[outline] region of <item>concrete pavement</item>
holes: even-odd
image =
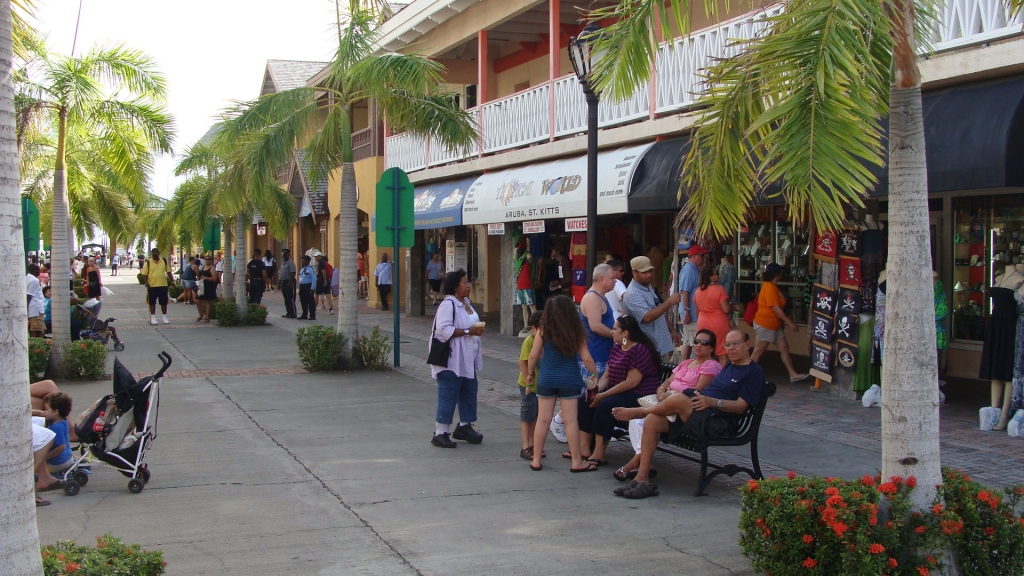
[[[127,492],[127,480],[110,468],[96,464],[91,481],[75,498],[52,492],[53,506],[37,509],[42,542],[68,539],[88,542],[104,532],[163,551],[169,574],[529,574],[622,573],[753,574],[736,543],[739,496],[735,489],[746,477],[713,482],[707,498],[693,498],[696,466],[658,455],[660,496],[637,502],[614,497],[611,471],[632,455],[627,443],[614,443],[608,452],[613,465],[590,474],[568,474],[569,462],[557,457],[564,446],[549,438],[544,470],[535,474],[519,457],[518,395],[514,385],[516,339],[488,335],[478,428],[485,436],[484,444],[443,451],[430,445],[436,393],[422,360],[429,324],[420,319],[408,321],[401,371],[318,374],[300,374],[293,332],[304,323],[279,318],[283,311],[273,294],[266,298],[273,326],[226,328],[194,323],[194,308],[171,304],[172,325],[149,326],[139,286],[128,276],[105,281],[117,296],[105,298],[104,315],[115,316],[127,349],[118,355],[133,372],[151,372],[160,366],[155,353],[165,349],[174,359],[173,376],[163,381],[159,434],[148,459],[153,478],[139,496]],[[762,437],[762,462],[766,475],[794,469],[801,473],[857,477],[881,466],[877,447],[858,434],[841,434],[879,417],[873,412],[786,385],[769,405]],[[110,391],[110,382],[64,384],[78,411]],[[367,313],[359,318],[364,329],[376,319],[390,328],[390,315]],[[810,412],[803,397],[827,403]],[[334,323],[335,316],[318,315],[319,323]],[[804,411],[803,422],[787,422]]]

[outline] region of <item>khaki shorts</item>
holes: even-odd
[[[692,322],[688,324],[680,324],[682,329],[680,330],[683,346],[690,346],[696,337],[698,330],[698,322]]]
[[[779,329],[773,330],[768,329],[761,326],[755,322],[753,326],[754,327],[755,337],[757,341],[762,341],[774,343],[779,339],[784,337],[784,328],[780,327]]]
[[[44,317],[40,315],[28,319],[28,328],[30,332],[38,332],[42,333],[45,332],[45,328]]]

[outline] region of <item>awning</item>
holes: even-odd
[[[586,155],[573,158],[534,164],[481,175],[469,189],[463,205],[463,223],[468,225],[555,218],[581,217],[586,215],[587,165]],[[598,153],[598,214],[625,214],[628,210],[628,190],[638,163],[654,144],[650,143]]]
[[[463,221],[462,210],[466,193],[477,179],[475,176],[467,179],[445,182],[415,188],[414,207],[415,229],[420,230],[462,225]]]
[[[687,196],[684,191],[682,198],[676,200],[680,188],[682,164],[691,147],[689,137],[655,142],[653,146],[643,157],[636,169],[628,198],[628,212],[667,211],[678,211],[686,201]]]

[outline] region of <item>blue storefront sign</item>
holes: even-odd
[[[416,187],[414,194],[414,217],[415,229],[420,230],[442,228],[462,225],[462,209],[466,193],[478,177],[472,177],[467,179],[439,183]]]

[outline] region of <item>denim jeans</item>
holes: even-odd
[[[448,425],[452,423],[456,405],[458,406],[460,422],[471,423],[477,421],[477,404],[478,382],[476,378],[467,378],[456,376],[452,370],[445,370],[437,373],[438,398],[435,422]]]

